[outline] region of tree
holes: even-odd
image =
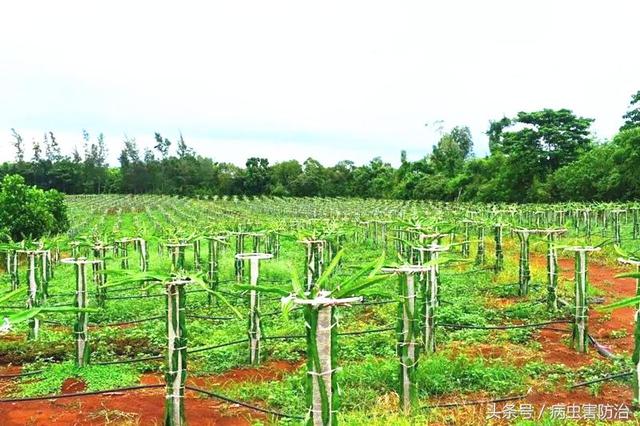
[[[456,126],[449,133],[451,137],[459,147],[461,151],[463,158],[466,159],[473,155],[473,142],[471,134],[469,127],[465,126]]]
[[[90,139],[90,135],[86,129],[82,129],[83,145],[83,149],[85,156],[85,160],[89,155],[89,148],[88,144]]]
[[[322,195],[321,192],[323,184],[325,180],[325,173],[326,169],[316,160],[310,157],[303,164],[303,173],[298,176],[293,183],[294,195],[301,196],[313,196]]]
[[[633,95],[632,95],[628,111],[622,116],[625,121],[623,125],[620,129],[622,131],[631,129],[636,127],[640,127],[640,90]]]
[[[32,153],[33,151],[32,160],[34,162],[40,162],[41,160],[42,149],[38,141],[35,140],[35,137],[32,141]]]
[[[272,166],[270,171],[272,183],[273,185],[272,194],[280,196],[292,195],[293,183],[302,173],[302,167],[297,160],[288,160],[290,161],[279,162]]]
[[[190,156],[194,156],[194,150],[186,145],[182,133],[180,133],[177,148],[177,152],[178,158],[184,158]]]
[[[100,133],[97,138],[97,143],[92,143],[88,145],[89,141],[85,139],[85,147],[84,172],[85,177],[84,184],[86,189],[85,192],[92,193],[102,193],[107,174],[106,169],[106,163],[107,149],[104,140],[104,135]],[[84,131],[82,131],[87,139],[90,136]]]
[[[353,194],[353,189],[354,171],[356,168],[353,162],[348,160],[341,160],[333,167],[326,169],[325,176],[325,195],[330,196],[349,196]]]
[[[618,147],[614,144],[609,143],[597,146],[574,162],[557,170],[551,177],[551,191],[552,199],[562,201],[586,201],[591,200],[608,201],[622,198],[620,169],[616,166],[616,151]]]
[[[577,159],[578,155],[590,149],[589,127],[594,120],[575,116],[572,111],[565,109],[557,110],[545,109],[540,111],[530,112],[519,112],[515,118],[507,121],[502,120],[496,124],[492,123],[488,133],[493,143],[492,150],[499,150],[509,156],[516,156],[523,154],[527,156],[526,160],[535,162],[547,172],[553,171]],[[510,126],[502,126],[506,123],[510,123]]]
[[[4,228],[4,232],[10,236],[15,242],[27,238],[37,239],[47,234],[51,234],[65,231],[69,225],[64,202],[62,194],[52,191],[47,191],[27,186],[23,177],[18,175],[6,175],[0,185],[0,223]]]
[[[388,198],[392,191],[394,171],[390,164],[383,162],[379,156],[370,161],[369,165],[364,165],[355,169],[354,174],[353,190],[358,196],[376,198]]]
[[[135,138],[130,138],[125,134],[124,145],[120,155],[120,162],[123,167],[132,163],[136,163],[140,161],[139,152]]]
[[[11,128],[11,130],[12,136],[14,140],[13,143],[12,143],[16,151],[16,162],[20,163],[24,161],[24,145],[22,136],[13,128]]]
[[[153,147],[160,153],[162,159],[166,159],[168,156],[171,143],[167,138],[163,139],[160,133],[156,132],[154,136],[156,143],[157,144]],[[182,136],[181,139],[182,141]]]
[[[261,195],[266,193],[270,183],[270,173],[268,160],[265,158],[250,157],[246,162],[246,171],[244,183],[244,188],[246,194],[253,195]]]
[[[512,124],[512,121],[506,117],[494,121],[490,121],[489,129],[486,133],[490,141],[488,141],[490,150],[493,153],[500,150],[501,146],[501,139],[503,130]]]
[[[541,186],[548,176],[556,170],[574,161],[582,154],[588,151],[592,145],[589,135],[589,127],[594,120],[575,116],[570,110],[564,109],[559,110],[545,109],[540,111],[519,113],[512,119],[505,118],[491,123],[487,133],[490,139],[490,147],[492,155],[500,154],[505,156],[506,161],[503,169],[499,170],[501,182],[505,186],[499,189],[506,194],[506,201],[535,201],[540,193],[540,186],[533,191],[534,182]]]
[[[123,148],[119,157],[121,172],[121,191],[128,193],[142,193],[148,185],[149,177],[145,166],[140,160],[140,156],[137,144],[135,138],[130,138],[125,135],[124,144]]]
[[[617,149],[613,156],[616,167],[611,171],[611,175],[615,176],[619,181],[619,185],[622,190],[617,193],[616,199],[640,199],[640,175],[637,173],[640,168],[640,126],[619,133],[614,137],[613,142]]]
[[[79,152],[76,145],[74,148],[72,154],[72,160],[74,163],[78,163],[78,164],[82,162],[82,157]]]
[[[462,147],[457,142],[451,134],[448,133],[443,135],[437,145],[433,147],[433,152],[431,156],[431,160],[435,170],[449,178],[454,176],[461,170],[464,163],[465,155]]]
[[[61,153],[60,148],[57,142],[55,135],[50,130],[49,134],[49,138],[48,140],[45,132],[44,144],[45,146],[45,153],[46,159],[52,162],[55,162],[60,160],[62,156]]]

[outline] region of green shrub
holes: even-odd
[[[0,230],[14,241],[19,241],[26,238],[37,239],[48,234],[55,234],[67,230],[69,226],[63,195],[55,190],[46,191],[26,185],[23,177],[18,175],[6,175],[0,184]]]

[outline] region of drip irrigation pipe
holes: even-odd
[[[454,408],[463,406],[474,405],[480,405],[518,400],[525,399],[531,392],[531,388],[527,393],[515,396],[492,399],[483,400],[465,401],[448,403],[444,403],[425,406],[421,407],[424,409],[441,408]]]
[[[192,349],[187,351],[189,354],[201,352],[215,349],[238,344],[247,342],[247,339],[242,339],[244,340],[239,340],[217,345],[201,347]]]
[[[124,296],[108,297],[107,300],[119,300],[138,299],[154,298],[161,297],[166,297],[166,295],[164,294],[151,294],[153,295],[148,295],[128,296]]]
[[[165,318],[164,316],[154,316],[156,317],[151,317],[143,319],[127,321],[123,322],[116,323],[96,324],[98,323],[89,324],[89,327],[104,327],[117,326],[133,324],[146,322]]]
[[[628,372],[623,372],[611,375],[605,376],[601,378],[589,381],[581,382],[570,386],[571,389],[581,387],[588,386],[588,385],[606,381],[624,377],[629,376],[633,374],[633,371],[626,371]]]
[[[514,329],[535,327],[539,327],[552,324],[566,323],[570,323],[570,320],[559,320],[555,321],[551,321],[539,323],[525,324],[504,325],[494,326],[479,326],[475,325],[453,324],[437,324],[438,326],[446,328],[469,329],[473,329],[492,330],[494,329],[499,330]]]
[[[50,395],[38,397],[15,398],[5,399],[0,399],[0,403],[12,403],[17,402],[38,401],[54,399],[88,396],[129,391],[165,387],[165,384],[151,384],[149,385],[142,385],[120,388],[99,391],[81,392],[57,395]]]
[[[266,409],[224,396],[213,392],[202,389],[192,386],[187,385],[185,388],[194,391],[207,395],[211,397],[242,406],[262,413],[271,414],[278,417],[296,419],[303,420],[305,417],[299,416],[291,415],[271,410]]]
[[[38,371],[33,371],[24,373],[20,373],[4,375],[0,375],[0,379],[9,379],[21,377],[31,376],[39,374],[45,371],[46,370],[36,370]]]
[[[214,321],[221,320],[219,321],[228,320],[232,320],[236,318],[234,317],[221,317],[209,316],[195,315],[187,314],[186,317],[189,318],[201,319],[212,320],[216,320]]]
[[[155,355],[157,356],[152,356],[148,357],[132,359],[101,362],[92,362],[89,364],[94,365],[109,365],[124,364],[140,362],[149,361],[159,360],[164,358],[164,355]]]

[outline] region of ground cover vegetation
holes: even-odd
[[[632,418],[640,399],[638,370],[640,347],[637,316],[639,287],[640,207],[634,203],[492,204],[336,198],[253,196],[216,196],[206,199],[158,195],[111,195],[69,195],[65,200],[70,226],[67,231],[24,240],[7,240],[0,247],[3,264],[0,280],[0,418],[7,424],[131,424],[204,425],[227,421],[236,424],[412,424],[423,422],[458,424],[502,423],[505,417],[487,417],[490,410],[529,407],[548,424],[565,423],[541,407],[577,404],[581,417],[586,406],[608,406],[610,411],[595,414],[593,421]],[[526,425],[529,420],[521,409],[506,420]]]

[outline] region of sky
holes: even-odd
[[[67,154],[76,146],[82,151],[82,128],[94,139],[103,132],[111,161],[115,166],[125,135],[135,139],[141,148],[152,147],[154,131],[175,142],[179,134],[201,155],[241,165],[251,156],[266,157],[272,162],[312,157],[329,166],[347,158],[361,165],[378,156],[397,166],[403,148],[414,161],[428,154],[442,131],[461,124],[471,127],[477,157],[488,154],[486,132],[490,120],[543,108],[569,108],[579,115],[596,119],[591,129],[598,139],[610,139],[617,131],[632,94],[640,89],[640,58],[637,45],[638,0],[449,1],[275,1],[111,1],[107,2],[26,0],[0,3],[0,162],[13,159],[10,128],[16,128],[29,147],[34,139],[40,141],[45,131],[53,131]]]

